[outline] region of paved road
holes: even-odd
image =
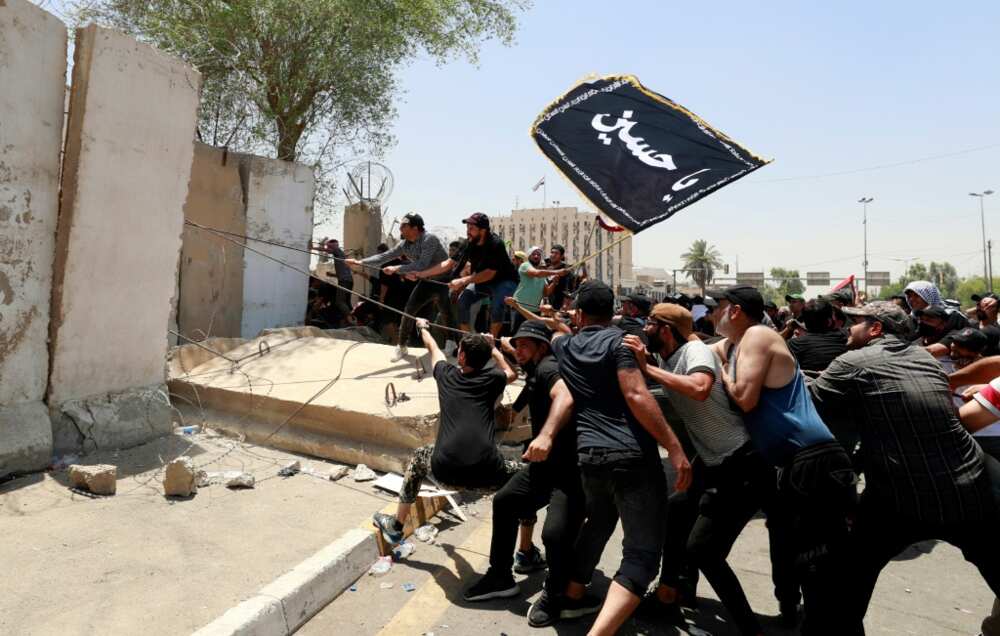
[[[463,601],[460,592],[486,570],[490,531],[488,498],[469,506],[479,514],[463,524],[446,515],[438,521],[441,529],[436,546],[417,542],[417,551],[384,577],[363,577],[356,586],[329,605],[298,633],[312,636],[338,634],[357,636],[375,634],[414,636],[430,633],[440,636],[543,634],[584,635],[590,623],[588,618],[564,622],[547,629],[531,629],[525,619],[528,606],[541,589],[544,573],[518,578],[523,593],[519,598],[471,604]],[[992,595],[974,568],[962,560],[959,551],[944,543],[913,547],[884,570],[866,621],[868,634],[909,634],[925,636],[978,633],[979,622],[992,603]],[[766,531],[762,520],[753,520],[737,542],[730,559],[768,634],[789,634],[771,618],[779,611],[772,595]],[[622,630],[622,634],[710,634],[714,636],[736,635],[710,587],[703,581],[699,590],[699,611],[687,613],[688,628],[684,630],[633,620]],[[620,559],[620,528],[603,556],[593,587],[600,592],[606,589]],[[408,593],[401,588],[404,583],[414,583],[416,590]]]

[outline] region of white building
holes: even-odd
[[[605,231],[597,224],[597,213],[580,211],[575,207],[551,207],[513,210],[510,215],[491,217],[491,229],[511,244],[512,250],[527,251],[531,246],[542,245],[546,257],[554,244],[561,244],[566,250],[566,260],[571,263],[600,251],[598,255],[586,263],[589,275],[602,281],[617,290],[622,280],[632,278],[632,238],[624,234]],[[627,236],[612,248],[602,251],[606,246]]]

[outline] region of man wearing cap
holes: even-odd
[[[490,331],[494,337],[498,337],[502,328],[506,306],[504,300],[515,292],[519,281],[517,270],[508,254],[506,245],[498,235],[491,232],[489,216],[477,211],[462,221],[467,227],[467,243],[457,258],[449,258],[415,275],[420,279],[451,272],[449,286],[452,291],[459,292],[458,309],[460,328],[468,332],[471,327],[471,308],[483,296],[490,296]],[[466,264],[470,265],[470,275],[462,275]]]
[[[684,624],[677,602],[678,565],[687,551],[731,614],[741,634],[756,635],[763,631],[734,572],[725,559],[743,528],[756,513],[774,501],[775,470],[755,451],[741,414],[731,405],[724,386],[721,366],[713,351],[694,334],[692,314],[680,305],[661,303],[652,308],[645,328],[650,350],[659,355],[659,367],[647,363],[645,348],[636,336],[626,336],[626,344],[635,353],[641,370],[667,390],[673,407],[683,421],[697,451],[697,462],[704,464],[705,484],[694,525],[680,524],[671,497],[659,587],[647,598],[646,605],[675,624]],[[781,609],[797,614],[797,594],[790,607]]]
[[[1000,355],[1000,326],[998,326],[998,310],[1000,306],[996,295],[991,293],[981,295],[975,294],[970,297],[976,304],[976,317],[980,329],[987,337],[987,345],[984,351],[984,356]]]
[[[530,463],[510,479],[494,498],[489,570],[481,580],[467,590],[464,596],[468,602],[515,595],[518,589],[511,575],[515,539],[519,520],[533,517],[538,510],[549,506],[541,536],[545,546],[549,572],[542,593],[528,611],[528,622],[533,628],[553,624],[560,616],[562,594],[567,584],[573,556],[573,548],[584,514],[584,496],[576,462],[574,430],[568,426],[574,407],[572,395],[560,376],[557,363],[551,352],[551,332],[543,321],[526,320],[513,337],[502,341],[503,349],[513,355],[527,374],[524,392],[529,409],[533,438],[522,458]],[[519,562],[531,559],[535,562],[545,563],[532,545],[533,554],[519,554]]]
[[[614,310],[614,292],[600,280],[588,280],[580,286],[574,304],[580,329],[575,335],[555,335],[553,347],[561,375],[574,398],[578,458],[586,500],[587,516],[575,549],[576,561],[561,609],[562,617],[578,616],[601,609],[590,634],[614,634],[634,611],[657,572],[662,548],[666,483],[656,444],[665,447],[677,475],[677,490],[688,488],[692,470],[681,446],[648,389],[634,354],[623,343],[624,332],[610,325]],[[603,604],[585,591],[605,547],[620,519],[624,535],[622,560]]]
[[[800,315],[800,320],[807,332],[788,341],[789,349],[796,359],[800,368],[808,372],[819,372],[826,368],[834,359],[847,351],[846,334],[834,326],[834,306],[828,301],[821,298],[806,303]]]
[[[809,397],[803,376],[784,339],[776,332],[761,325],[764,301],[758,290],[745,284],[726,289],[720,304],[719,332],[727,339],[719,344],[727,364],[723,377],[728,393],[744,414],[744,422],[759,453],[781,471],[778,486],[778,504],[786,510],[794,528],[794,546],[805,606],[802,634],[842,634],[838,629],[840,608],[837,599],[847,584],[841,577],[841,558],[848,536],[848,517],[856,499],[856,480],[850,458],[820,418]]]
[[[785,299],[793,318],[797,320],[800,316],[805,304],[805,297],[800,293],[792,293],[790,294],[786,294]]]
[[[764,306],[766,315],[770,320],[774,328],[779,331],[783,330],[785,326],[785,320],[781,315],[778,306],[773,301],[767,300]]]
[[[561,277],[567,274],[570,270],[562,269],[540,269],[542,261],[542,246],[535,246],[530,248],[524,260],[518,264],[518,274],[520,278],[517,288],[513,294],[514,299],[522,306],[533,312],[538,312],[541,306],[547,277]],[[524,319],[519,312],[515,312],[511,328],[515,333]]]
[[[930,539],[944,540],[960,548],[967,560],[976,565],[994,592],[1000,592],[1000,552],[994,546],[1000,527],[982,452],[957,416],[946,375],[930,353],[898,337],[907,328],[908,316],[892,302],[877,301],[858,308],[843,309],[853,322],[847,344],[852,350],[836,359],[812,384],[810,389],[816,406],[848,448],[860,440],[860,456],[865,475],[865,487],[852,529],[851,550],[846,554],[850,577],[838,592],[848,600],[841,610],[849,621],[842,634],[864,633],[862,622],[879,574],[889,561],[911,544]]]
[[[402,264],[383,267],[383,272],[388,275],[403,275],[412,278],[415,274],[432,266],[447,258],[447,252],[438,237],[425,231],[424,222],[420,214],[410,213],[401,218],[400,234],[403,241],[387,251],[359,260],[349,259],[344,262],[353,267],[376,267],[400,257],[405,257],[408,262]],[[448,287],[445,283],[447,278],[440,275],[419,281],[410,294],[404,309],[405,313],[411,316],[419,315],[431,302],[436,302],[439,309],[445,310],[449,305]],[[413,320],[404,316],[400,325],[398,341],[391,361],[396,362],[408,355],[407,346],[413,327]],[[448,321],[444,324],[449,327],[448,312],[441,311],[442,317]]]

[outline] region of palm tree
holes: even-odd
[[[706,285],[712,281],[716,269],[722,266],[720,254],[714,246],[710,246],[706,240],[699,239],[694,241],[688,251],[681,256],[689,277],[701,288],[704,294]]]

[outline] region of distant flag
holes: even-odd
[[[851,274],[851,275],[847,277],[835,285],[830,291],[837,291],[845,287],[849,286],[853,289],[855,281],[855,275]]]
[[[544,185],[545,185],[545,178],[544,176],[533,186],[532,191],[534,192]]]
[[[603,230],[610,232],[621,232],[625,230],[623,227],[610,223],[603,218],[602,215],[598,214],[597,219],[598,223]]]
[[[532,125],[531,134],[541,150],[590,202],[620,226],[638,232],[666,219],[690,204],[768,163],[677,103],[644,87],[635,76],[611,76],[579,83],[545,109]]]

